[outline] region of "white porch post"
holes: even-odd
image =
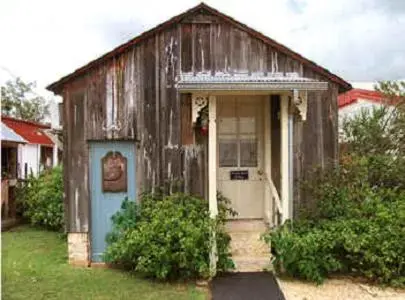
[[[271,107],[271,99],[269,95],[265,100],[264,107],[264,127],[265,125],[264,134],[264,145],[265,153],[264,157],[265,165],[265,174],[268,182],[265,185],[265,194],[264,209],[265,213],[264,215],[267,223],[271,225],[272,219],[272,214],[274,214],[275,207],[272,206],[272,192],[270,184],[271,179],[271,124],[270,119],[271,121],[271,115],[270,111]]]
[[[218,215],[217,197],[217,158],[217,150],[216,152],[217,144],[216,117],[216,96],[209,96],[208,111],[209,127],[208,138],[208,190],[209,208],[211,217],[214,218]],[[214,276],[216,273],[217,253],[217,249],[215,232],[213,232],[213,242],[210,257],[210,264],[211,276]]]
[[[289,100],[287,95],[281,95],[280,114],[280,123],[281,133],[280,154],[281,186],[281,191],[282,215],[282,224],[289,218],[289,205],[290,207],[289,198],[289,154],[288,143],[289,139],[288,130],[288,110]]]
[[[53,147],[53,167],[56,167],[58,164],[58,148],[56,142]]]
[[[209,209],[212,217],[216,217],[218,213],[217,200],[217,173],[216,175],[217,167],[217,150],[216,152],[217,144],[216,116],[216,96],[210,96],[208,108],[209,112],[208,119],[209,117],[209,131],[208,138],[209,136],[208,145],[208,167],[209,193]]]

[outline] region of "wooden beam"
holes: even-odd
[[[288,185],[289,178],[288,174],[289,170],[288,131],[288,96],[282,94],[281,98],[280,119],[281,140],[280,147],[281,160],[280,158],[281,182],[281,190],[282,212],[282,222],[284,223],[289,217],[289,183]]]

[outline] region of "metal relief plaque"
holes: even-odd
[[[103,192],[127,192],[127,159],[119,152],[108,152],[102,159],[102,186]]]

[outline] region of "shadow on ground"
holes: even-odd
[[[254,273],[232,273],[224,274],[215,278],[211,283],[212,300],[286,300],[273,274],[266,272],[256,272]]]

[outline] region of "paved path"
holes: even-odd
[[[211,284],[212,299],[215,300],[286,300],[278,285],[274,277],[271,273],[263,272],[259,272],[257,273],[231,273],[216,277]]]

